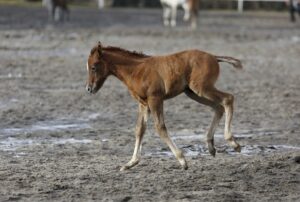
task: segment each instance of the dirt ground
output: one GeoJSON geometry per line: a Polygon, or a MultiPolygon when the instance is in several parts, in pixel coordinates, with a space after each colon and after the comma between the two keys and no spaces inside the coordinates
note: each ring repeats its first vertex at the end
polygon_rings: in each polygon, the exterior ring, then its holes
{"type": "Polygon", "coordinates": [[[201,11],[199,18],[198,30],[192,31],[181,21],[182,13],[178,16],[178,27],[173,29],[162,27],[161,10],[116,9],[100,11],[88,8],[71,8],[71,21],[63,24],[54,24],[47,22],[47,12],[41,8],[0,6],[0,201],[215,201],[299,201],[300,164],[294,159],[300,155],[300,22],[291,25],[287,13],[246,13],[201,11]],[[233,56],[242,60],[245,70],[237,71],[228,65],[222,64],[220,77],[217,84],[218,88],[235,95],[235,109],[233,121],[233,132],[243,147],[240,154],[234,152],[226,143],[223,137],[224,119],[216,131],[215,140],[217,154],[215,158],[209,155],[205,145],[205,133],[212,119],[213,113],[209,108],[198,104],[182,95],[165,102],[166,125],[172,137],[178,146],[183,149],[187,157],[189,169],[184,171],[156,134],[151,119],[143,142],[142,160],[139,165],[125,172],[119,172],[119,167],[130,160],[134,145],[134,129],[137,113],[137,104],[129,94],[125,86],[115,78],[109,78],[97,94],[92,96],[85,93],[86,69],[86,60],[90,49],[100,40],[104,45],[112,45],[153,55],[166,54],[187,49],[196,48],[218,55],[233,56]]]}

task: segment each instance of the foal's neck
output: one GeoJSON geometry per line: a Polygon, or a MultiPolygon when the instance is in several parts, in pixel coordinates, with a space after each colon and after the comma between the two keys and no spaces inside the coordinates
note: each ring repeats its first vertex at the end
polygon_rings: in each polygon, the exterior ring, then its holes
{"type": "Polygon", "coordinates": [[[147,56],[141,54],[139,57],[139,54],[135,53],[131,53],[131,52],[116,48],[116,49],[112,48],[112,50],[108,49],[103,51],[103,57],[104,59],[108,64],[111,73],[123,82],[128,86],[130,81],[132,78],[131,76],[136,69],[138,65],[142,63],[147,56]]]}

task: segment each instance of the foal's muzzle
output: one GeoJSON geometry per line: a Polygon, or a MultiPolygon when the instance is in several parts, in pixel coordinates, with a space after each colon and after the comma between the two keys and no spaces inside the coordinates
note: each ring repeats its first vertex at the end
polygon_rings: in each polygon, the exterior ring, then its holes
{"type": "Polygon", "coordinates": [[[87,85],[86,88],[87,92],[91,94],[93,94],[93,87],[91,85],[87,85]]]}

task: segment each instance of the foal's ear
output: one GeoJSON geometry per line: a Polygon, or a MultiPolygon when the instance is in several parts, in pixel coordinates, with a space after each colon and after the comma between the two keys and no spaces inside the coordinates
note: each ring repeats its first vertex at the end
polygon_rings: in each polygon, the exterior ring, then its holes
{"type": "Polygon", "coordinates": [[[100,41],[98,41],[97,50],[98,50],[98,54],[101,55],[102,53],[102,45],[100,41]]]}

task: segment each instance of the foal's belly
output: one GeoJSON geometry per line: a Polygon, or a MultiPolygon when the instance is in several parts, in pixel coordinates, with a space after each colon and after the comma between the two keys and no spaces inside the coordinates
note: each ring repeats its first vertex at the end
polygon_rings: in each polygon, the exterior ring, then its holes
{"type": "Polygon", "coordinates": [[[169,81],[165,81],[165,99],[168,99],[176,96],[182,93],[185,89],[187,85],[187,82],[185,78],[184,77],[180,77],[175,80],[169,81]]]}

